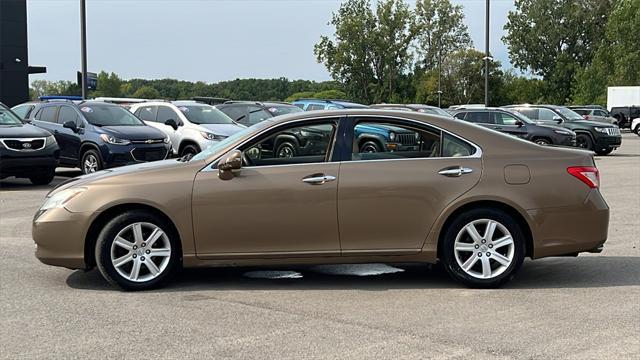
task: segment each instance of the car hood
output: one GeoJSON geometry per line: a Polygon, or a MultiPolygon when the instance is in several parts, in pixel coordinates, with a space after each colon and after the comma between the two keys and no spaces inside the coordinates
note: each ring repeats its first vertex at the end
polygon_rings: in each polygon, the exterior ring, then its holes
{"type": "Polygon", "coordinates": [[[43,129],[37,127],[30,124],[21,124],[23,125],[0,126],[0,138],[25,138],[42,137],[46,137],[51,135],[51,133],[43,129]]]}
{"type": "Polygon", "coordinates": [[[68,180],[60,184],[55,188],[49,192],[48,197],[60,191],[73,187],[81,186],[100,181],[117,177],[133,174],[144,177],[146,173],[151,172],[179,167],[194,166],[205,166],[207,162],[203,161],[182,162],[175,159],[168,159],[159,161],[149,162],[114,168],[99,171],[92,174],[82,175],[68,180]]]}
{"type": "Polygon", "coordinates": [[[611,124],[609,124],[601,122],[584,120],[579,120],[577,121],[573,121],[573,123],[582,125],[587,126],[607,127],[615,127],[611,124]]]}
{"type": "Polygon", "coordinates": [[[240,125],[234,124],[200,124],[200,126],[208,130],[217,135],[230,136],[240,131],[246,127],[240,125]]]}
{"type": "Polygon", "coordinates": [[[165,138],[165,135],[161,131],[154,128],[150,126],[144,125],[146,126],[109,126],[95,127],[98,129],[107,134],[111,135],[120,139],[133,140],[147,140],[151,139],[156,140],[165,138]]]}

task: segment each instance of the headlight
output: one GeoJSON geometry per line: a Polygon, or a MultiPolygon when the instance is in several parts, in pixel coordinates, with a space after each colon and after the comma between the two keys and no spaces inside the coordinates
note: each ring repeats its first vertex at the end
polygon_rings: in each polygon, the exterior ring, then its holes
{"type": "Polygon", "coordinates": [[[200,133],[205,139],[215,141],[219,141],[223,140],[228,137],[227,136],[214,134],[212,133],[201,131],[200,133]]]}
{"type": "Polygon", "coordinates": [[[564,130],[556,130],[554,129],[553,131],[558,134],[570,136],[572,135],[572,132],[564,130]]]}
{"type": "Polygon", "coordinates": [[[164,143],[167,144],[169,144],[171,142],[169,137],[165,137],[164,139],[164,143]]]}
{"type": "Polygon", "coordinates": [[[389,132],[389,138],[391,141],[395,141],[396,135],[394,132],[389,132]]]}
{"type": "Polygon", "coordinates": [[[51,135],[46,138],[46,145],[56,144],[55,136],[51,135]]]}
{"type": "Polygon", "coordinates": [[[594,127],[595,130],[602,133],[607,133],[607,128],[605,127],[594,127]]]}
{"type": "Polygon", "coordinates": [[[101,134],[100,137],[102,140],[110,144],[119,145],[127,145],[131,143],[129,140],[116,138],[110,135],[106,134],[101,134]]]}
{"type": "Polygon", "coordinates": [[[42,211],[54,208],[61,208],[72,199],[88,189],[80,186],[76,188],[71,188],[63,190],[57,193],[46,199],[40,209],[42,211]]]}

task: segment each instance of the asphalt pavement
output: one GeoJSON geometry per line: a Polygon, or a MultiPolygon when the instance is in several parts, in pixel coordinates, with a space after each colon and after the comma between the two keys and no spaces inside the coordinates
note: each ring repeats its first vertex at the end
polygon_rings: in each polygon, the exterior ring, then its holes
{"type": "Polygon", "coordinates": [[[470,290],[450,280],[441,268],[423,265],[381,264],[298,267],[210,269],[184,271],[166,288],[149,292],[125,293],[111,288],[96,271],[75,271],[43,265],[34,256],[34,244],[31,238],[31,218],[52,186],[78,173],[74,170],[61,170],[51,186],[36,187],[23,180],[7,179],[0,181],[0,358],[15,359],[131,358],[184,359],[196,358],[289,359],[526,359],[537,358],[578,359],[640,359],[640,137],[625,132],[622,148],[607,157],[597,157],[604,197],[611,207],[609,238],[602,253],[525,262],[519,276],[500,290],[470,290]]]}

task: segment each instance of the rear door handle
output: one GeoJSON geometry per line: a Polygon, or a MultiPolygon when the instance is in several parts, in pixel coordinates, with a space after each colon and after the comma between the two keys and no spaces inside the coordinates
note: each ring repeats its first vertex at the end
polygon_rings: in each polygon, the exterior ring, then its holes
{"type": "Polygon", "coordinates": [[[336,177],[331,175],[319,174],[312,174],[302,179],[303,182],[313,185],[320,185],[336,180],[336,177]]]}
{"type": "Polygon", "coordinates": [[[474,169],[458,166],[456,167],[452,167],[443,169],[438,172],[441,175],[451,177],[459,177],[463,175],[464,174],[472,173],[474,169]]]}

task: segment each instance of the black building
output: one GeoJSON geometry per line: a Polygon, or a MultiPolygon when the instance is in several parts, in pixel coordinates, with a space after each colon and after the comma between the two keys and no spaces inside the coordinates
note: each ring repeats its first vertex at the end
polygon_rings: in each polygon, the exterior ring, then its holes
{"type": "Polygon", "coordinates": [[[29,73],[46,73],[46,67],[29,67],[28,62],[27,19],[26,0],[0,0],[0,101],[4,103],[8,106],[12,106],[29,100],[29,73]]]}

